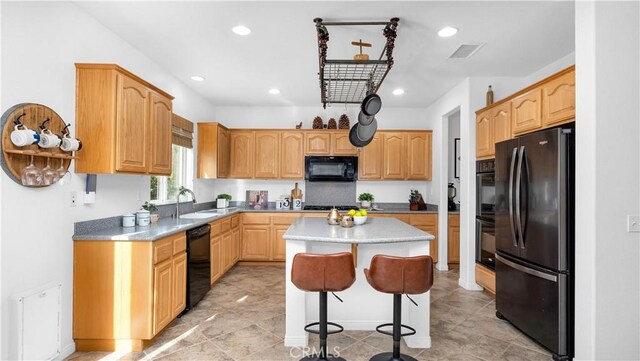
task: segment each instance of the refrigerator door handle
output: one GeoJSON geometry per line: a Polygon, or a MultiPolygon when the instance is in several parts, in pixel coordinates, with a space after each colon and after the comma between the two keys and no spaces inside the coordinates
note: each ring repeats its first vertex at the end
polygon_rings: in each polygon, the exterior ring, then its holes
{"type": "Polygon", "coordinates": [[[554,282],[558,283],[558,278],[557,276],[538,271],[513,262],[502,257],[497,253],[495,256],[497,260],[512,268],[539,278],[545,279],[554,282]]]}
{"type": "Polygon", "coordinates": [[[521,145],[519,153],[517,170],[516,183],[516,192],[515,196],[516,200],[516,208],[515,212],[517,221],[516,223],[521,247],[523,250],[525,247],[525,243],[522,224],[521,219],[521,206],[520,202],[521,194],[522,167],[524,157],[525,147],[521,145]]]}
{"type": "Polygon", "coordinates": [[[514,223],[513,200],[513,192],[514,174],[514,170],[516,161],[517,151],[517,147],[514,147],[511,158],[511,164],[509,178],[509,199],[508,197],[509,211],[510,227],[513,243],[514,241],[514,247],[518,247],[517,239],[515,229],[514,223]]]}

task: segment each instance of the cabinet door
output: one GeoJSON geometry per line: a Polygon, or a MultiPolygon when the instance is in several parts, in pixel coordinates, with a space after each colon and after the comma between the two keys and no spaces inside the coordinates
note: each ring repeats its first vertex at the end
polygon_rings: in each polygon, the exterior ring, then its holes
{"type": "Polygon", "coordinates": [[[240,257],[240,233],[239,229],[236,228],[236,229],[232,231],[232,265],[236,264],[238,261],[240,257]]]}
{"type": "Polygon", "coordinates": [[[217,137],[218,141],[217,148],[217,164],[218,162],[217,177],[220,178],[228,178],[230,171],[230,134],[228,130],[218,126],[218,133],[217,137]]]}
{"type": "Polygon", "coordinates": [[[229,269],[231,268],[232,262],[231,264],[232,258],[232,236],[231,232],[228,232],[222,235],[222,256],[223,274],[229,269]]]}
{"type": "Polygon", "coordinates": [[[430,254],[433,259],[433,262],[436,263],[438,262],[438,233],[437,224],[435,225],[420,226],[416,227],[419,228],[433,235],[434,235],[435,239],[431,241],[430,242],[430,254]]]}
{"type": "Polygon", "coordinates": [[[253,178],[254,146],[254,135],[252,131],[232,131],[230,134],[230,178],[253,178]]]}
{"type": "Polygon", "coordinates": [[[279,134],[275,131],[255,131],[255,145],[254,168],[254,178],[267,179],[278,178],[279,148],[279,134]]]}
{"type": "Polygon", "coordinates": [[[216,236],[211,238],[210,248],[211,270],[211,284],[212,284],[221,277],[223,271],[222,264],[221,236],[216,236]]]}
{"type": "Polygon", "coordinates": [[[459,263],[460,257],[460,234],[459,219],[459,215],[449,215],[448,220],[448,263],[459,263]]]}
{"type": "Polygon", "coordinates": [[[357,148],[353,146],[350,142],[349,137],[349,132],[345,132],[343,133],[332,133],[331,135],[332,155],[350,156],[357,155],[357,148]]]}
{"type": "Polygon", "coordinates": [[[153,333],[154,335],[161,331],[173,318],[173,304],[172,300],[173,292],[173,286],[172,271],[173,263],[172,258],[154,266],[154,272],[153,323],[153,333]]]}
{"type": "Polygon", "coordinates": [[[309,132],[305,133],[305,151],[306,155],[329,155],[331,150],[331,134],[325,131],[323,132],[309,132]]]}
{"type": "Polygon", "coordinates": [[[476,158],[480,159],[489,157],[493,156],[494,152],[493,147],[494,142],[489,111],[485,111],[477,115],[476,120],[476,158]]]}
{"type": "Polygon", "coordinates": [[[173,295],[172,299],[173,305],[173,319],[184,310],[186,306],[186,288],[187,262],[186,253],[183,252],[173,258],[173,295]]]}
{"type": "Polygon", "coordinates": [[[432,133],[428,132],[421,132],[419,133],[408,133],[407,138],[407,179],[414,180],[431,180],[431,157],[432,137],[432,133]]]}
{"type": "Polygon", "coordinates": [[[512,135],[511,126],[511,102],[506,102],[490,110],[491,114],[491,120],[493,131],[493,142],[491,145],[491,151],[492,155],[495,155],[495,144],[505,140],[511,139],[512,135]]]}
{"type": "Polygon", "coordinates": [[[406,162],[405,147],[405,133],[399,132],[384,132],[383,151],[383,179],[405,179],[405,166],[406,162]]]}
{"type": "Polygon", "coordinates": [[[280,162],[279,166],[280,172],[280,178],[287,179],[304,179],[304,136],[302,132],[281,132],[281,143],[280,162]]]}
{"type": "Polygon", "coordinates": [[[128,172],[147,173],[147,148],[149,145],[147,137],[149,118],[149,92],[147,88],[141,84],[127,77],[118,75],[118,91],[117,96],[118,112],[116,126],[116,171],[128,172]]]}
{"type": "Polygon", "coordinates": [[[289,229],[290,225],[276,225],[272,227],[272,238],[273,242],[272,259],[275,261],[285,261],[286,257],[286,242],[283,236],[285,232],[289,229]]]}
{"type": "Polygon", "coordinates": [[[535,88],[511,100],[513,133],[516,134],[521,134],[542,128],[541,109],[541,88],[535,88]]]}
{"type": "Polygon", "coordinates": [[[370,144],[360,149],[359,162],[358,166],[359,168],[359,180],[376,179],[381,179],[382,177],[383,144],[383,135],[377,133],[370,144]]]}
{"type": "Polygon", "coordinates": [[[249,261],[268,261],[270,258],[270,243],[269,225],[255,225],[250,226],[242,226],[242,260],[249,261]]]}
{"type": "Polygon", "coordinates": [[[150,141],[149,156],[150,162],[149,173],[163,175],[171,175],[172,157],[172,105],[171,100],[152,92],[151,97],[150,132],[150,141]]]}
{"type": "Polygon", "coordinates": [[[553,126],[575,118],[575,72],[572,71],[550,81],[542,86],[542,104],[543,108],[542,117],[544,126],[553,126]]]}

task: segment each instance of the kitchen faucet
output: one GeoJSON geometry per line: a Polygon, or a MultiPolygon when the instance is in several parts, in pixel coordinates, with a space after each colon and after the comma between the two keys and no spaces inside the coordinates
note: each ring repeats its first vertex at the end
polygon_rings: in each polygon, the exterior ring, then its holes
{"type": "Polygon", "coordinates": [[[194,204],[198,202],[197,201],[194,192],[191,190],[182,186],[179,189],[176,199],[176,220],[180,219],[179,218],[179,210],[180,196],[189,193],[192,195],[192,201],[194,204]]]}

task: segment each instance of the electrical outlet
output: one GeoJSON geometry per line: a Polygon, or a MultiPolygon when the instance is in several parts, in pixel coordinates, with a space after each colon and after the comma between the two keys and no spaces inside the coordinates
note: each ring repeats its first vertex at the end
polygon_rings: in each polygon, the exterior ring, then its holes
{"type": "Polygon", "coordinates": [[[76,207],[77,203],[77,193],[76,191],[72,191],[70,195],[70,207],[76,207]]]}
{"type": "Polygon", "coordinates": [[[628,218],[627,231],[631,233],[632,232],[640,232],[640,215],[628,215],[627,218],[628,218]]]}

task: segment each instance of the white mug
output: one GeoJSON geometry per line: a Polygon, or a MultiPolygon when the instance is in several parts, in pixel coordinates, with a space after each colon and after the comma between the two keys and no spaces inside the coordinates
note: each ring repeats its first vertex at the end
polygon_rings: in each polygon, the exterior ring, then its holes
{"type": "Polygon", "coordinates": [[[19,129],[20,125],[16,125],[14,129],[10,135],[11,140],[13,144],[19,147],[38,143],[40,140],[40,134],[35,131],[25,127],[23,129],[19,129]]]}
{"type": "Polygon", "coordinates": [[[64,151],[68,152],[80,150],[82,148],[82,144],[81,141],[75,138],[70,138],[66,137],[61,140],[60,148],[64,151]]]}
{"type": "Polygon", "coordinates": [[[40,134],[40,140],[38,144],[41,148],[55,148],[59,146],[61,142],[61,140],[57,135],[52,133],[49,129],[44,129],[40,134]]]}

